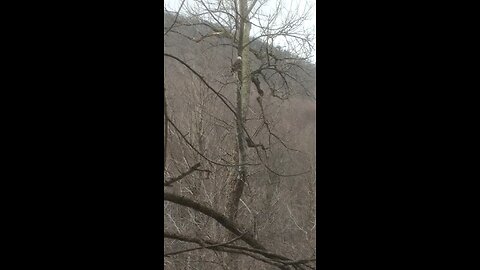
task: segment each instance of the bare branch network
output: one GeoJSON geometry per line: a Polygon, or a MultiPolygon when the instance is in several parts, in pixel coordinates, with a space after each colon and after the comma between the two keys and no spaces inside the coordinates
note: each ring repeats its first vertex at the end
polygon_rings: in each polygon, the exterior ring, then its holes
{"type": "Polygon", "coordinates": [[[299,5],[287,7],[277,0],[181,0],[178,10],[165,11],[164,46],[165,75],[164,94],[164,216],[164,265],[166,269],[316,269],[315,140],[315,66],[308,61],[314,52],[314,34],[304,26],[312,7],[299,5]]]}

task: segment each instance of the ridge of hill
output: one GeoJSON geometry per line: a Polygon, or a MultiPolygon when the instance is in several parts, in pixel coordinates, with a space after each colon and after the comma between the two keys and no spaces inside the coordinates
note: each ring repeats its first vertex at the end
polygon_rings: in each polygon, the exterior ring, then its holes
{"type": "MultiPolygon", "coordinates": [[[[223,78],[229,75],[229,71],[232,63],[236,57],[236,50],[231,44],[231,40],[227,38],[214,36],[206,38],[199,43],[193,40],[209,33],[211,29],[204,25],[198,19],[186,18],[180,14],[176,20],[176,24],[197,24],[194,26],[176,26],[165,36],[164,45],[164,51],[177,56],[188,62],[194,68],[201,70],[207,78],[218,76],[223,78]]],[[[303,60],[294,60],[297,67],[295,66],[289,67],[289,73],[294,74],[295,80],[289,79],[291,91],[287,94],[296,98],[303,98],[312,100],[316,100],[316,65],[303,60]]],[[[289,53],[275,46],[271,52],[281,58],[295,58],[289,53]]],[[[164,12],[164,27],[167,29],[171,26],[175,19],[174,15],[164,12]]],[[[249,45],[253,49],[258,51],[266,46],[264,42],[257,40],[249,45]]],[[[259,67],[261,63],[257,58],[251,57],[252,71],[259,67]]],[[[278,85],[282,84],[280,76],[271,76],[274,85],[278,85]]],[[[283,62],[293,61],[293,60],[287,60],[283,62]]]]}

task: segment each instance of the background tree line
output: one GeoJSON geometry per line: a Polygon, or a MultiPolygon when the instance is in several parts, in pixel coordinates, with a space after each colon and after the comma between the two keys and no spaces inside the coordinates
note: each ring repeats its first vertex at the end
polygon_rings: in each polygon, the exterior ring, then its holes
{"type": "Polygon", "coordinates": [[[309,11],[293,10],[287,19],[275,17],[282,8],[280,4],[266,14],[262,9],[266,1],[208,1],[199,0],[190,5],[182,2],[181,12],[164,11],[165,110],[164,213],[165,269],[272,269],[300,269],[315,268],[316,214],[315,195],[315,112],[316,108],[315,65],[307,61],[313,49],[312,40],[313,36],[301,27],[309,11]],[[230,73],[230,68],[237,55],[242,56],[242,69],[236,74],[230,73]],[[287,50],[276,45],[277,38],[285,38],[296,50],[287,50]],[[259,29],[251,33],[252,24],[259,29]]]}

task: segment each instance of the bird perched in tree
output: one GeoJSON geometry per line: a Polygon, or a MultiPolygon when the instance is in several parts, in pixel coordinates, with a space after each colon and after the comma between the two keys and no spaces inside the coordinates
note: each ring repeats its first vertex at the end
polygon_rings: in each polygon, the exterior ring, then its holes
{"type": "Polygon", "coordinates": [[[232,73],[237,72],[240,70],[241,70],[242,63],[242,59],[241,56],[238,56],[235,62],[233,63],[232,68],[232,73]]]}

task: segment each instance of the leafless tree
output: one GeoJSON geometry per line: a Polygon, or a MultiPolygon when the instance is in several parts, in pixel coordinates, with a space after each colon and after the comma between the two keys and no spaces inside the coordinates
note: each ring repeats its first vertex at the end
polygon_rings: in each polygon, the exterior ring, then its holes
{"type": "MultiPolygon", "coordinates": [[[[251,267],[290,269],[313,269],[315,265],[315,153],[311,151],[311,143],[298,140],[288,132],[299,134],[307,127],[287,126],[278,120],[286,116],[283,101],[299,93],[314,96],[312,87],[305,84],[305,78],[312,77],[308,60],[313,49],[313,35],[301,27],[310,9],[291,8],[285,11],[279,0],[273,9],[267,7],[267,0],[193,0],[189,3],[182,1],[179,10],[173,12],[173,20],[165,25],[164,35],[180,37],[193,48],[201,48],[201,52],[183,52],[169,44],[165,44],[164,133],[165,211],[165,247],[171,250],[164,254],[166,268],[177,269],[179,264],[192,268],[210,264],[204,269],[247,269],[251,267]],[[228,57],[232,64],[239,55],[241,59],[241,68],[232,76],[231,67],[220,64],[228,57]],[[304,181],[297,189],[306,195],[290,196],[286,193],[296,185],[281,180],[304,181]],[[231,48],[231,54],[208,54],[204,52],[220,51],[220,48],[231,48]],[[285,48],[275,47],[279,39],[283,41],[285,48]],[[283,244],[277,243],[272,240],[283,239],[283,244]],[[255,94],[251,93],[251,86],[255,87],[255,94]],[[301,150],[291,145],[304,146],[301,150]],[[285,220],[283,227],[277,222],[285,220]]],[[[306,138],[311,138],[313,134],[302,134],[306,138]]]]}

